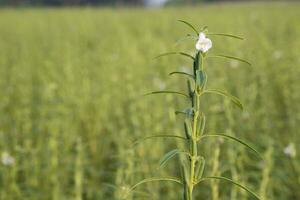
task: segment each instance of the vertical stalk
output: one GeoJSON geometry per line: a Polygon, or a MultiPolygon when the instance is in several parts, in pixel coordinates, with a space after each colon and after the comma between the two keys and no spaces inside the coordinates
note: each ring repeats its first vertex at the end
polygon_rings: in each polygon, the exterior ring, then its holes
{"type": "MultiPolygon", "coordinates": [[[[196,182],[196,174],[195,176],[196,170],[196,165],[198,161],[198,149],[197,140],[198,142],[197,127],[199,122],[200,104],[200,98],[202,90],[201,92],[197,91],[197,86],[195,82],[194,87],[194,91],[192,97],[192,101],[195,101],[192,105],[194,111],[193,122],[193,130],[192,135],[190,139],[190,167],[190,171],[189,182],[185,183],[187,184],[186,189],[187,194],[185,196],[185,200],[193,200],[193,192],[194,186],[196,182]]],[[[196,74],[196,71],[200,69],[201,70],[203,70],[203,60],[204,56],[199,52],[197,52],[196,59],[193,66],[194,74],[196,74]],[[200,61],[200,68],[199,65],[199,59],[200,61]]]]}

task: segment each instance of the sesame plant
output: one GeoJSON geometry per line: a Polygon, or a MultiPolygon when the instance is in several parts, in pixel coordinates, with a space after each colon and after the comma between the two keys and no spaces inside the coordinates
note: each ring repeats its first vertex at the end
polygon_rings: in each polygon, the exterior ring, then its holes
{"type": "Polygon", "coordinates": [[[184,133],[181,135],[155,135],[149,136],[135,142],[139,143],[145,140],[155,138],[170,138],[182,140],[185,144],[183,149],[176,148],[166,153],[160,160],[160,167],[164,166],[168,161],[176,156],[180,157],[180,161],[181,177],[154,177],[145,179],[132,186],[130,190],[133,192],[136,188],[142,184],[155,181],[171,181],[181,185],[183,191],[182,200],[193,200],[196,187],[201,186],[202,183],[214,179],[224,181],[237,186],[246,191],[258,199],[261,199],[252,190],[236,181],[229,178],[212,174],[211,176],[204,176],[205,162],[204,152],[199,152],[199,146],[203,144],[202,140],[206,138],[216,138],[220,137],[226,139],[232,140],[246,147],[259,156],[261,155],[256,150],[246,143],[236,137],[225,134],[210,134],[205,130],[206,117],[201,106],[202,97],[209,94],[221,95],[222,96],[230,99],[238,108],[243,109],[243,105],[238,98],[222,90],[207,88],[207,84],[208,78],[206,73],[205,62],[207,59],[214,58],[220,58],[231,59],[245,63],[249,65],[251,64],[243,59],[222,54],[210,55],[209,50],[213,47],[211,39],[207,36],[218,36],[229,37],[242,40],[243,38],[231,34],[215,33],[208,32],[207,26],[198,31],[192,24],[182,20],[178,20],[193,30],[194,34],[188,34],[184,39],[193,39],[196,43],[195,47],[196,49],[195,55],[191,55],[184,52],[172,52],[162,54],[158,57],[176,54],[186,57],[192,60],[192,74],[179,71],[171,72],[170,75],[178,74],[187,77],[187,93],[166,90],[164,91],[156,91],[146,94],[172,94],[181,96],[188,99],[190,103],[187,108],[181,111],[176,111],[176,114],[183,114],[185,117],[183,124],[184,128],[184,133]]]}

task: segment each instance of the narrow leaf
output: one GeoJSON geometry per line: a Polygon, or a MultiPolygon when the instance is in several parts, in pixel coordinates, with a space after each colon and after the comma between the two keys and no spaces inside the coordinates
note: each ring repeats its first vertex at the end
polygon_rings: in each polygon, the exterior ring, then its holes
{"type": "Polygon", "coordinates": [[[206,118],[204,114],[205,113],[201,113],[201,115],[199,115],[200,119],[198,124],[197,133],[197,137],[198,137],[204,134],[204,131],[206,122],[206,118]]]}
{"type": "Polygon", "coordinates": [[[145,96],[155,94],[175,94],[183,96],[187,98],[189,98],[189,96],[183,93],[174,91],[153,91],[155,92],[146,93],[145,96]]]}
{"type": "Polygon", "coordinates": [[[205,166],[205,159],[202,157],[201,156],[197,163],[196,170],[196,177],[195,175],[196,180],[194,181],[198,181],[201,180],[202,177],[204,172],[205,166]]]}
{"type": "Polygon", "coordinates": [[[188,114],[184,111],[175,111],[175,113],[176,115],[181,114],[186,114],[184,115],[188,114]]]}
{"type": "Polygon", "coordinates": [[[189,22],[182,20],[178,20],[178,21],[183,23],[190,27],[198,36],[199,34],[199,33],[194,26],[189,23],[189,22]]]}
{"type": "Polygon", "coordinates": [[[189,118],[186,118],[184,122],[184,126],[186,135],[188,139],[192,137],[192,133],[193,133],[191,122],[189,118]]]}
{"type": "Polygon", "coordinates": [[[199,63],[200,63],[202,58],[201,57],[200,52],[199,50],[196,54],[195,59],[193,65],[194,74],[196,77],[196,70],[200,69],[199,68],[199,63]]]}
{"type": "Polygon", "coordinates": [[[202,70],[197,70],[196,73],[196,82],[198,86],[199,86],[201,90],[204,88],[207,81],[207,77],[205,72],[202,70]]]}
{"type": "Polygon", "coordinates": [[[187,81],[187,88],[189,96],[189,97],[193,97],[194,87],[193,88],[193,83],[190,79],[188,80],[187,81]]]}
{"type": "Polygon", "coordinates": [[[216,179],[226,181],[231,183],[243,189],[252,195],[257,199],[261,200],[261,198],[251,190],[248,188],[235,181],[234,181],[231,179],[225,177],[217,176],[209,176],[211,177],[206,177],[201,179],[197,184],[200,182],[207,180],[214,179],[216,179]]]}
{"type": "Polygon", "coordinates": [[[183,52],[179,52],[179,54],[190,58],[193,60],[194,60],[196,59],[192,56],[188,54],[183,52]]]}
{"type": "Polygon", "coordinates": [[[167,153],[160,159],[159,163],[160,167],[161,167],[165,166],[166,163],[177,154],[184,153],[185,153],[184,151],[177,149],[173,149],[175,150],[172,150],[167,153]]]}
{"type": "Polygon", "coordinates": [[[130,190],[132,191],[137,187],[145,183],[157,181],[171,181],[177,183],[182,184],[182,181],[179,179],[175,177],[151,177],[153,178],[149,178],[142,180],[131,187],[130,190]]]}
{"type": "Polygon", "coordinates": [[[185,72],[175,71],[168,74],[170,75],[179,74],[187,76],[193,79],[194,79],[194,76],[190,74],[185,72]]]}
{"type": "Polygon", "coordinates": [[[251,150],[262,159],[263,159],[263,158],[260,153],[248,144],[245,142],[235,137],[229,135],[221,134],[206,134],[208,135],[204,135],[200,137],[200,139],[208,137],[221,137],[236,141],[237,142],[245,146],[251,150]]]}
{"type": "Polygon", "coordinates": [[[194,113],[193,114],[193,109],[189,108],[186,108],[188,109],[184,109],[183,111],[175,111],[175,114],[184,114],[188,116],[188,117],[192,117],[194,113]]]}
{"type": "Polygon", "coordinates": [[[203,32],[207,31],[208,27],[209,26],[204,26],[201,30],[201,32],[203,32]]]}
{"type": "Polygon", "coordinates": [[[229,37],[241,40],[244,40],[244,38],[242,38],[242,37],[231,34],[217,33],[209,33],[206,35],[218,36],[222,36],[229,37]]]}
{"type": "Polygon", "coordinates": [[[221,55],[212,55],[207,57],[216,58],[223,58],[235,60],[245,63],[251,66],[251,63],[246,60],[245,60],[241,58],[235,57],[233,56],[223,55],[219,54],[221,55]]]}
{"type": "Polygon", "coordinates": [[[215,89],[208,89],[203,92],[205,93],[212,93],[227,97],[242,110],[243,110],[243,106],[239,99],[236,97],[232,95],[227,93],[227,92],[215,89]]]}
{"type": "Polygon", "coordinates": [[[172,55],[176,55],[176,54],[184,56],[192,59],[192,60],[196,59],[194,57],[186,53],[182,52],[166,52],[168,53],[164,53],[159,55],[155,57],[155,59],[160,58],[166,56],[172,55]]]}
{"type": "Polygon", "coordinates": [[[134,146],[135,146],[140,143],[145,141],[146,140],[157,138],[169,138],[178,139],[185,140],[187,139],[181,136],[175,135],[159,134],[161,135],[154,135],[145,137],[136,141],[131,145],[134,146]]]}

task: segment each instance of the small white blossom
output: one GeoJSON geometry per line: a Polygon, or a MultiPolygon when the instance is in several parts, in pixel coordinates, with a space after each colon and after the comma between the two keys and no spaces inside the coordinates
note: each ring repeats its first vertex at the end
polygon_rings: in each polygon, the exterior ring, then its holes
{"type": "Polygon", "coordinates": [[[1,160],[3,165],[8,166],[12,166],[15,162],[15,158],[12,156],[7,152],[3,152],[1,156],[1,160]]]}
{"type": "Polygon", "coordinates": [[[196,45],[196,49],[204,53],[208,51],[212,46],[212,42],[208,37],[207,39],[205,35],[202,31],[199,35],[198,41],[197,41],[196,45]]]}
{"type": "Polygon", "coordinates": [[[289,143],[288,146],[285,147],[283,151],[286,156],[287,154],[287,156],[292,158],[296,157],[296,149],[294,143],[289,143]]]}

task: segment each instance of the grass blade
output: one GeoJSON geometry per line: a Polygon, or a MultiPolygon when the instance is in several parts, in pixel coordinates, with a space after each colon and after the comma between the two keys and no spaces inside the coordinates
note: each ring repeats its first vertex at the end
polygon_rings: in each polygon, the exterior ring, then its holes
{"type": "Polygon", "coordinates": [[[130,191],[132,191],[137,187],[145,183],[157,181],[169,181],[177,183],[182,184],[182,181],[179,179],[175,177],[151,177],[153,178],[148,178],[140,181],[134,185],[130,188],[130,191]]]}
{"type": "Polygon", "coordinates": [[[236,97],[232,95],[227,93],[227,92],[215,89],[208,89],[203,92],[205,93],[212,93],[227,97],[236,105],[242,110],[243,110],[243,106],[239,99],[236,97]]]}
{"type": "Polygon", "coordinates": [[[187,98],[189,98],[189,96],[183,93],[174,91],[153,91],[155,92],[151,92],[144,95],[146,96],[154,94],[175,94],[183,96],[187,98]]]}
{"type": "Polygon", "coordinates": [[[242,38],[242,37],[231,34],[217,33],[208,33],[207,35],[215,36],[219,36],[230,37],[235,39],[244,40],[244,38],[242,38]]]}
{"type": "Polygon", "coordinates": [[[207,57],[216,58],[224,58],[228,59],[235,60],[248,64],[250,67],[251,65],[251,63],[246,60],[236,57],[232,56],[224,55],[218,54],[220,55],[212,55],[207,57]]]}
{"type": "Polygon", "coordinates": [[[221,134],[206,134],[208,135],[204,135],[200,137],[200,139],[208,137],[221,137],[229,139],[237,142],[245,146],[252,151],[263,160],[263,158],[260,153],[248,144],[245,142],[235,137],[229,135],[221,134]]]}
{"type": "Polygon", "coordinates": [[[216,179],[225,181],[230,182],[230,183],[235,185],[243,189],[252,195],[257,199],[261,200],[261,198],[255,193],[251,190],[245,186],[244,186],[237,182],[225,177],[217,176],[211,176],[209,177],[205,177],[200,180],[197,184],[203,181],[212,179],[216,179]]]}
{"type": "Polygon", "coordinates": [[[193,25],[186,21],[182,20],[178,20],[178,21],[183,23],[190,27],[198,36],[199,34],[199,33],[193,25]]]}

